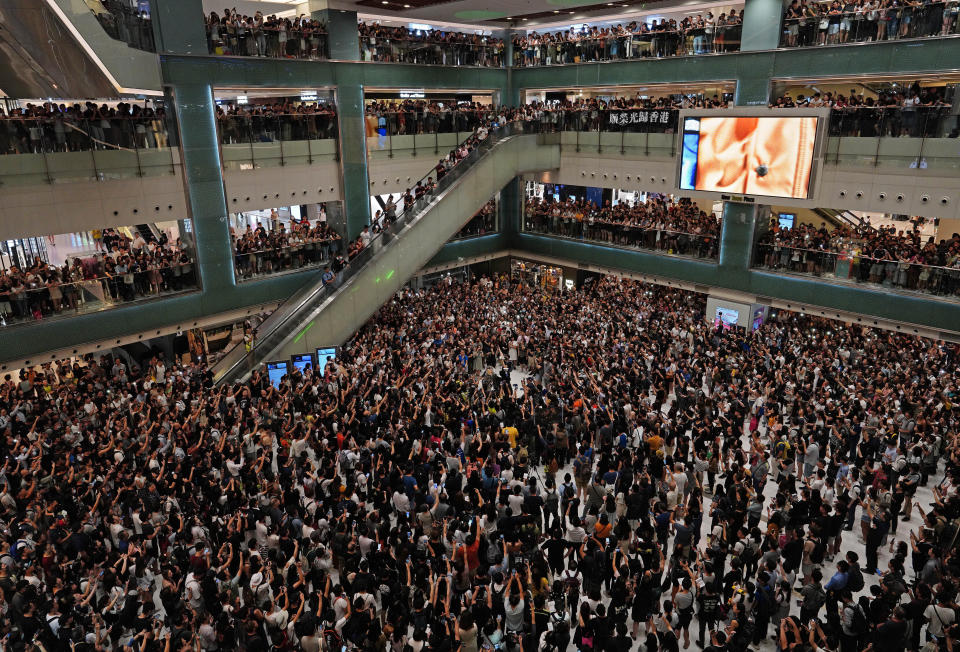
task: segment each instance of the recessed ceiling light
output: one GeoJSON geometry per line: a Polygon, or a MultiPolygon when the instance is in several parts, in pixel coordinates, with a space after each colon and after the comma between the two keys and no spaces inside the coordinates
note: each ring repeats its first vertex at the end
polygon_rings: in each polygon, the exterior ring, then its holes
{"type": "Polygon", "coordinates": [[[569,14],[572,15],[575,13],[574,11],[570,11],[569,14]]]}
{"type": "Polygon", "coordinates": [[[558,14],[561,12],[558,10],[554,10],[553,13],[558,14]]]}
{"type": "Polygon", "coordinates": [[[388,5],[389,4],[388,0],[382,0],[382,4],[384,5],[388,5]]]}

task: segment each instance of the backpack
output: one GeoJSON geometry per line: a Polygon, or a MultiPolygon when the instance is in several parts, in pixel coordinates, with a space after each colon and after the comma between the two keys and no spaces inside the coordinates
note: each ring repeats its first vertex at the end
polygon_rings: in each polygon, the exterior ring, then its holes
{"type": "Polygon", "coordinates": [[[813,564],[822,564],[826,553],[826,546],[820,538],[813,539],[815,544],[813,549],[810,554],[810,559],[813,564]]]}
{"type": "Polygon", "coordinates": [[[850,627],[855,636],[862,636],[868,632],[869,625],[863,612],[859,605],[853,605],[848,608],[852,610],[852,619],[850,627]]]}
{"type": "Polygon", "coordinates": [[[848,574],[848,579],[846,588],[853,592],[861,591],[864,587],[865,583],[862,573],[858,565],[855,564],[850,567],[848,574]]]}
{"type": "Polygon", "coordinates": [[[776,458],[780,460],[787,460],[790,454],[791,450],[791,446],[789,442],[785,440],[781,440],[776,443],[774,449],[774,453],[776,458]]]}

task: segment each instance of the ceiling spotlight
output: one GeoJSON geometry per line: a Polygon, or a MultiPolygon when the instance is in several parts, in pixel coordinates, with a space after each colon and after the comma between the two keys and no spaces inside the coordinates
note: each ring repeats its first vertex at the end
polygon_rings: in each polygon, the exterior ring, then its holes
{"type": "Polygon", "coordinates": [[[553,13],[558,14],[561,12],[558,10],[554,10],[553,13]]]}
{"type": "Polygon", "coordinates": [[[567,12],[571,15],[572,15],[576,12],[573,11],[569,11],[571,12],[567,12]]]}
{"type": "Polygon", "coordinates": [[[388,0],[382,0],[382,4],[384,5],[388,5],[389,4],[388,0]]]}

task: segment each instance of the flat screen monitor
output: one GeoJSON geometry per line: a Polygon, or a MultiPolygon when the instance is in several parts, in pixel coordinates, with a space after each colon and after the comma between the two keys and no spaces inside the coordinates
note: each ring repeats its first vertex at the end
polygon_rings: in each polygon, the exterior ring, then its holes
{"type": "Polygon", "coordinates": [[[291,357],[291,361],[293,368],[303,373],[307,366],[314,367],[313,355],[308,353],[309,354],[296,354],[291,357]]]}
{"type": "Polygon", "coordinates": [[[279,387],[280,384],[283,377],[289,373],[289,361],[277,361],[275,362],[268,362],[266,365],[268,377],[271,383],[275,387],[279,387]]]}
{"type": "Polygon", "coordinates": [[[316,373],[321,374],[325,373],[325,369],[329,361],[335,359],[337,351],[336,347],[316,348],[316,360],[317,364],[316,369],[316,373]]]}
{"type": "Polygon", "coordinates": [[[689,115],[683,118],[682,147],[679,188],[685,190],[798,199],[813,199],[812,184],[818,128],[821,118],[814,116],[689,115]]]}
{"type": "Polygon", "coordinates": [[[796,217],[796,213],[778,213],[778,221],[780,228],[785,229],[790,229],[794,228],[796,217]]]}

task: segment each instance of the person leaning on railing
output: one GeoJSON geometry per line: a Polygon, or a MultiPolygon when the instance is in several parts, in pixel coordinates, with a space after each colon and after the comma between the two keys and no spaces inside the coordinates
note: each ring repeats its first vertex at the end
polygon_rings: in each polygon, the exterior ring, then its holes
{"type": "Polygon", "coordinates": [[[261,224],[255,228],[248,226],[243,234],[234,237],[234,247],[235,263],[238,275],[244,278],[256,275],[273,273],[285,270],[317,265],[329,260],[333,254],[339,251],[340,236],[333,231],[325,222],[317,222],[312,228],[308,220],[297,223],[291,223],[291,229],[287,229],[286,225],[280,225],[276,231],[267,231],[261,224]]]}
{"type": "Polygon", "coordinates": [[[757,258],[764,267],[818,275],[836,273],[838,260],[850,261],[850,267],[845,276],[857,281],[942,294],[955,294],[959,288],[957,280],[960,275],[960,234],[936,242],[931,235],[924,241],[915,226],[911,232],[899,232],[893,227],[862,229],[856,232],[848,227],[838,227],[828,231],[823,224],[819,229],[803,223],[791,229],[782,229],[775,222],[760,241],[761,256],[757,258]]]}
{"type": "Polygon", "coordinates": [[[633,205],[623,202],[613,206],[609,201],[601,208],[585,200],[565,200],[561,201],[529,200],[526,205],[527,229],[534,231],[606,242],[617,245],[662,250],[683,255],[691,254],[701,257],[712,257],[716,255],[719,224],[714,216],[706,213],[687,198],[671,202],[650,197],[646,202],[639,202],[633,205]]]}

